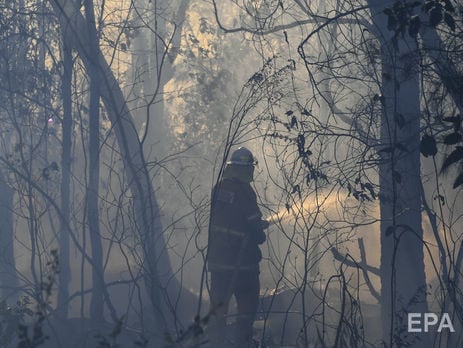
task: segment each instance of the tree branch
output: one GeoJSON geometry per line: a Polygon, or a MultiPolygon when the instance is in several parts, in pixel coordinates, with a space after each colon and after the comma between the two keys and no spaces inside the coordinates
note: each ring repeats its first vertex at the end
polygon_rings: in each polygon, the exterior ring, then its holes
{"type": "Polygon", "coordinates": [[[335,259],[344,264],[350,267],[356,268],[361,270],[365,280],[367,286],[368,286],[369,290],[374,298],[379,302],[380,300],[380,296],[376,289],[374,288],[368,275],[368,271],[380,277],[380,271],[378,268],[371,266],[366,263],[366,259],[364,243],[362,238],[358,239],[359,250],[360,248],[361,260],[359,264],[354,260],[349,260],[346,254],[344,257],[335,247],[331,248],[332,253],[335,259]]]}
{"type": "Polygon", "coordinates": [[[260,36],[264,36],[270,34],[275,33],[309,24],[316,24],[321,22],[325,22],[312,33],[317,32],[332,22],[337,21],[341,24],[350,24],[354,23],[370,27],[370,23],[366,21],[359,21],[359,19],[347,19],[343,17],[361,10],[368,8],[368,6],[363,6],[353,10],[339,14],[333,17],[329,17],[314,15],[310,18],[303,20],[297,20],[293,22],[275,26],[265,30],[261,28],[248,28],[244,27],[228,28],[225,27],[220,20],[217,7],[216,0],[213,0],[214,14],[217,23],[220,29],[227,33],[233,33],[242,32],[249,33],[260,36]]]}

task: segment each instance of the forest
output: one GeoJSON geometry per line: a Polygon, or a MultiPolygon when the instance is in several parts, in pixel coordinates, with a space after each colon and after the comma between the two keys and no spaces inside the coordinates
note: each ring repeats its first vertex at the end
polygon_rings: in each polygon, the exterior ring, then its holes
{"type": "MultiPolygon", "coordinates": [[[[452,0],[0,0],[0,347],[156,347],[210,347],[209,325],[215,314],[210,302],[210,274],[207,263],[212,188],[221,178],[232,151],[244,145],[258,161],[252,183],[263,218],[271,223],[261,248],[259,308],[253,326],[254,347],[463,347],[463,4],[452,0]]],[[[230,329],[237,320],[236,304],[233,299],[226,319],[230,329]]]]}

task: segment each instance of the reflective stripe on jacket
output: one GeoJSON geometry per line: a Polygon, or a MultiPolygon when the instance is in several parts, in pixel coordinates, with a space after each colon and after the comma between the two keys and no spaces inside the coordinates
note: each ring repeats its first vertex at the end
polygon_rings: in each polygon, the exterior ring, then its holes
{"type": "Polygon", "coordinates": [[[212,194],[211,217],[211,225],[209,231],[208,256],[208,264],[209,270],[224,270],[237,269],[241,270],[250,269],[257,269],[262,256],[258,245],[263,243],[266,239],[261,224],[262,215],[258,207],[256,195],[250,184],[231,179],[224,179],[214,188],[212,194]]]}

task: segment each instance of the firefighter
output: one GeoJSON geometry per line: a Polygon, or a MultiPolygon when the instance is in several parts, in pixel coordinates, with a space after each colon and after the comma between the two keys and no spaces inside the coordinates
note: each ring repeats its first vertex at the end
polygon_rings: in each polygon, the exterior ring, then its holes
{"type": "Polygon", "coordinates": [[[250,184],[253,180],[254,167],[256,162],[251,152],[243,146],[234,151],[226,165],[222,178],[214,188],[212,192],[212,199],[208,249],[208,269],[211,274],[210,296],[212,311],[215,315],[210,328],[211,347],[223,347],[226,336],[226,317],[231,296],[235,296],[237,307],[236,331],[231,343],[233,347],[252,347],[253,325],[258,306],[260,289],[259,278],[259,263],[263,257],[258,246],[266,240],[264,229],[268,227],[268,222],[262,219],[262,215],[257,204],[256,194],[250,184]]]}

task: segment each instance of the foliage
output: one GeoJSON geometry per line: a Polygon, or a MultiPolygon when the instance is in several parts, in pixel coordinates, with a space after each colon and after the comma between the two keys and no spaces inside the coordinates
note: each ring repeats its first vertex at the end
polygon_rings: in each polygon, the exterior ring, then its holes
{"type": "Polygon", "coordinates": [[[217,28],[212,19],[207,14],[205,6],[197,1],[192,1],[188,13],[188,20],[185,24],[179,59],[175,63],[176,72],[173,82],[176,86],[176,92],[168,108],[173,115],[171,124],[176,136],[176,142],[175,146],[180,148],[195,145],[200,148],[196,152],[206,153],[226,136],[227,129],[226,124],[233,107],[233,96],[238,94],[238,87],[245,72],[250,66],[242,67],[244,71],[234,73],[247,54],[246,48],[246,42],[235,42],[234,38],[225,39],[223,33],[217,28]]]}
{"type": "Polygon", "coordinates": [[[29,307],[31,303],[30,299],[26,296],[22,296],[13,306],[9,306],[4,300],[0,304],[0,340],[4,346],[8,346],[12,343],[18,332],[18,328],[22,328],[27,320],[27,317],[32,317],[34,313],[29,307]]]}
{"type": "Polygon", "coordinates": [[[121,347],[117,342],[117,337],[121,334],[123,326],[124,321],[124,317],[123,316],[117,320],[115,324],[111,333],[109,333],[108,337],[105,336],[101,334],[97,334],[95,337],[98,339],[98,343],[97,348],[116,348],[121,347]]]}
{"type": "Polygon", "coordinates": [[[456,115],[458,116],[448,117],[442,120],[449,123],[453,126],[453,132],[449,133],[444,136],[443,143],[449,146],[454,146],[452,152],[447,156],[442,165],[441,172],[445,172],[452,166],[458,166],[459,171],[453,185],[453,189],[463,185],[463,143],[461,121],[461,115],[456,115]]]}
{"type": "Polygon", "coordinates": [[[17,348],[34,348],[43,345],[50,338],[43,332],[43,324],[48,315],[48,308],[53,288],[56,282],[56,278],[59,272],[59,256],[57,250],[54,249],[50,251],[50,259],[47,263],[47,269],[46,280],[43,281],[37,299],[37,308],[34,314],[34,320],[32,326],[32,335],[29,331],[29,325],[25,323],[18,326],[18,338],[19,340],[17,348]]]}
{"type": "MultiPolygon", "coordinates": [[[[404,36],[407,29],[410,37],[417,38],[422,28],[422,17],[427,16],[429,26],[435,28],[439,25],[443,24],[454,33],[456,32],[458,15],[456,9],[451,0],[427,0],[423,2],[417,1],[412,2],[402,1],[396,1],[393,6],[385,9],[383,13],[387,16],[388,22],[388,29],[394,31],[393,42],[397,49],[397,41],[400,36],[404,36]],[[421,7],[421,13],[416,13],[415,9],[421,7]]],[[[447,146],[456,145],[462,142],[461,125],[461,117],[458,113],[456,116],[444,117],[441,120],[453,126],[453,132],[443,135],[442,143],[447,146]]],[[[426,157],[430,156],[434,157],[438,153],[437,144],[438,142],[434,136],[426,133],[422,137],[420,147],[421,154],[426,157]]],[[[446,172],[449,167],[458,163],[461,159],[461,147],[457,145],[444,161],[442,165],[441,172],[446,172]]],[[[454,182],[453,189],[463,184],[463,173],[459,172],[454,182]]],[[[452,41],[461,42],[461,35],[456,34],[452,41]]],[[[460,76],[451,76],[456,80],[460,76]]]]}
{"type": "Polygon", "coordinates": [[[193,322],[187,327],[185,331],[181,330],[177,338],[173,338],[170,334],[166,333],[165,338],[166,348],[188,348],[205,347],[209,344],[207,338],[205,335],[205,330],[207,326],[210,319],[211,312],[203,317],[195,316],[193,322]]]}
{"type": "Polygon", "coordinates": [[[409,2],[409,1],[398,0],[394,2],[393,7],[388,7],[383,11],[388,20],[387,25],[388,29],[395,32],[394,38],[396,41],[398,37],[405,35],[408,27],[408,33],[411,38],[416,38],[422,26],[422,21],[420,14],[416,14],[415,8],[421,8],[421,13],[428,16],[429,24],[431,27],[435,27],[442,23],[446,25],[454,32],[456,28],[455,20],[456,10],[451,1],[449,0],[426,0],[424,4],[420,1],[409,2]]]}

